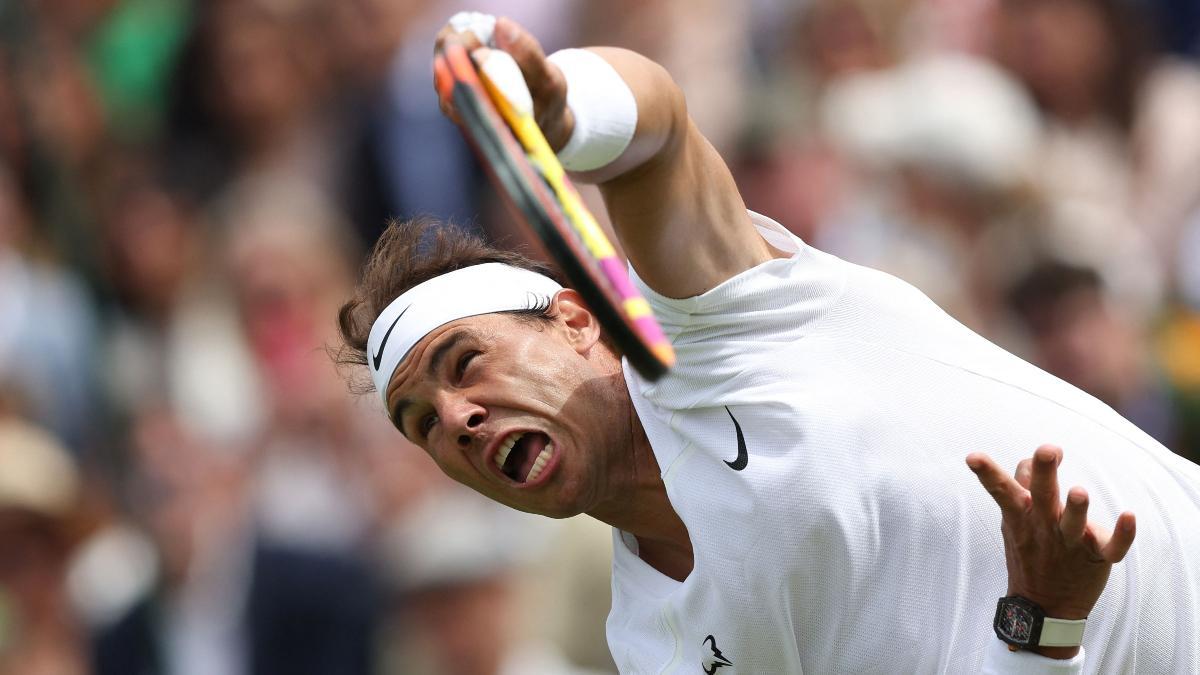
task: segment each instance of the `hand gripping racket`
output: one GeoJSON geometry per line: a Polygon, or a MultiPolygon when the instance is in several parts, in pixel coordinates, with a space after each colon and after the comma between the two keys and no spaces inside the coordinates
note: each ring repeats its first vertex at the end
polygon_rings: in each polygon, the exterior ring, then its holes
{"type": "MultiPolygon", "coordinates": [[[[593,216],[586,208],[534,119],[531,105],[514,104],[476,64],[463,44],[447,40],[435,56],[434,65],[440,96],[454,102],[461,129],[514,216],[533,230],[630,363],[647,380],[657,380],[674,364],[674,351],[654,317],[646,300],[631,283],[624,264],[593,216]]],[[[500,51],[492,58],[512,58],[500,51]]]]}

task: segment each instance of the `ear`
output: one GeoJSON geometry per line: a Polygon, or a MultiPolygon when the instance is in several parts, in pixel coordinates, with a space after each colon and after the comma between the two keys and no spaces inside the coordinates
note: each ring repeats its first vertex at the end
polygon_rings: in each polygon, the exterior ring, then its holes
{"type": "Polygon", "coordinates": [[[551,302],[551,312],[559,323],[565,329],[568,340],[580,354],[587,354],[601,338],[601,328],[596,317],[584,303],[579,293],[572,289],[564,289],[557,293],[551,302]]]}

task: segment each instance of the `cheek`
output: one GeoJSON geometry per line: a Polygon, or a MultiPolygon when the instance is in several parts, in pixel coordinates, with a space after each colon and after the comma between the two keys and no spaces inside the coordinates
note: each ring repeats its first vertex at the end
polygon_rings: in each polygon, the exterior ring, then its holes
{"type": "Polygon", "coordinates": [[[469,478],[475,474],[474,470],[465,460],[460,453],[452,451],[441,453],[434,451],[429,451],[429,455],[442,473],[458,482],[470,485],[469,478]]]}
{"type": "Polygon", "coordinates": [[[460,453],[456,451],[452,451],[443,455],[430,454],[433,461],[445,476],[487,497],[499,500],[498,495],[493,493],[495,486],[473,465],[460,453]]]}
{"type": "Polygon", "coordinates": [[[513,352],[510,357],[513,367],[504,377],[504,386],[512,391],[521,391],[530,393],[543,401],[559,403],[565,391],[569,390],[572,379],[572,365],[579,356],[574,351],[558,349],[554,346],[532,345],[513,352]]]}

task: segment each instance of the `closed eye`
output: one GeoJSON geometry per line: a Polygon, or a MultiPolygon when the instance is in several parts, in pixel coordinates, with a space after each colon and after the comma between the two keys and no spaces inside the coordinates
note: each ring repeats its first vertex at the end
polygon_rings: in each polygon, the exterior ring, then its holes
{"type": "Polygon", "coordinates": [[[478,351],[466,351],[459,359],[456,365],[455,376],[457,382],[461,382],[465,375],[467,368],[470,363],[479,353],[478,351]]]}
{"type": "Polygon", "coordinates": [[[421,438],[427,438],[430,432],[437,421],[437,416],[431,413],[424,416],[419,420],[418,429],[421,438]]]}

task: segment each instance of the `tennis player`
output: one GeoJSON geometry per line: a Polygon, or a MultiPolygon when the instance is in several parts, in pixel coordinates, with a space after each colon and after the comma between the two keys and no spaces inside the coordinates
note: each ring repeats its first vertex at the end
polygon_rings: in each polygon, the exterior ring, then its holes
{"type": "Polygon", "coordinates": [[[614,526],[613,599],[607,638],[617,665],[626,673],[1200,672],[1200,468],[1177,457],[1096,400],[996,347],[954,321],[914,288],[886,274],[849,264],[812,248],[767,217],[747,211],[724,162],[689,120],[684,96],[661,67],[632,52],[608,48],[568,50],[545,57],[535,39],[514,22],[461,14],[440,35],[510,52],[535,97],[539,124],[575,178],[597,183],[636,278],[677,351],[678,363],[668,376],[650,383],[624,364],[579,296],[530,261],[445,231],[435,238],[421,225],[393,226],[380,241],[339,321],[348,348],[368,369],[395,425],[453,478],[513,508],[555,517],[588,514],[614,526]]]}

